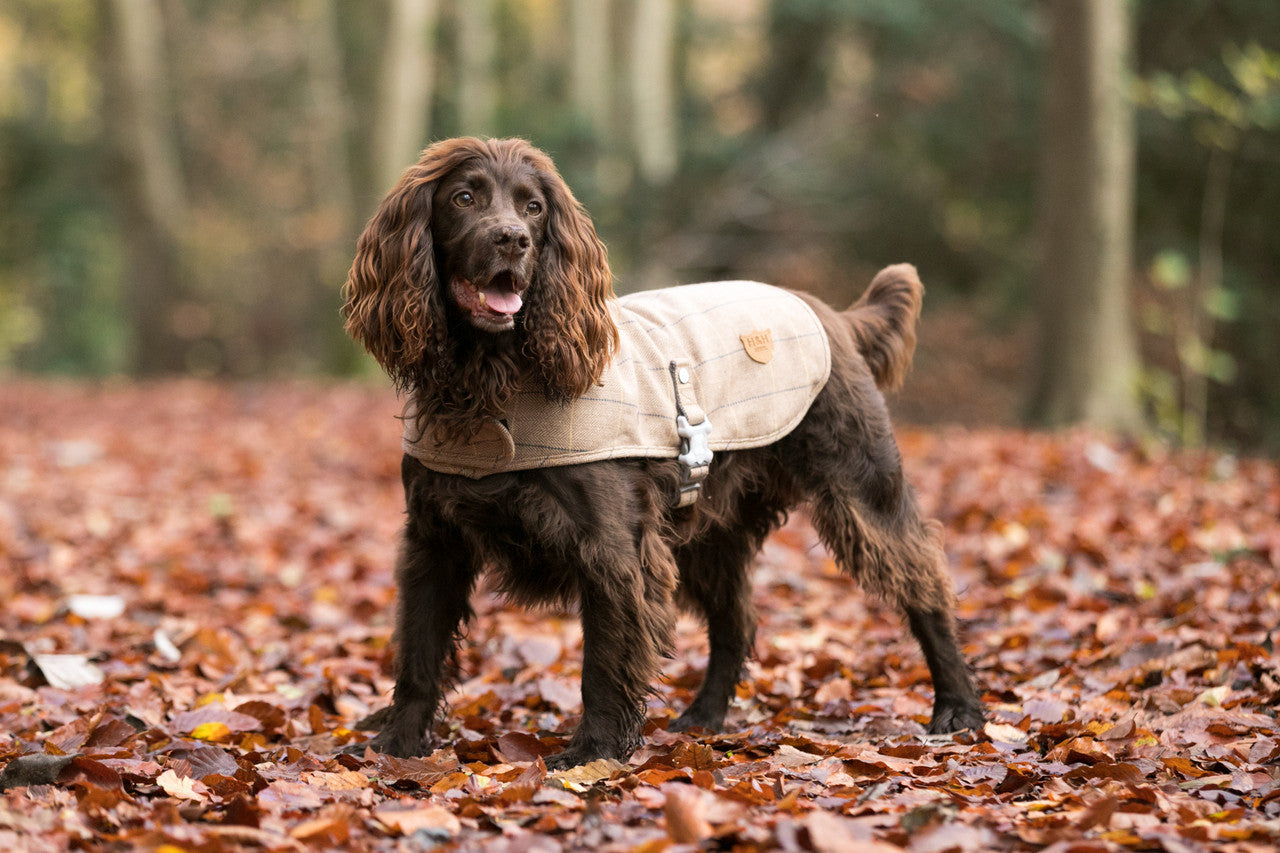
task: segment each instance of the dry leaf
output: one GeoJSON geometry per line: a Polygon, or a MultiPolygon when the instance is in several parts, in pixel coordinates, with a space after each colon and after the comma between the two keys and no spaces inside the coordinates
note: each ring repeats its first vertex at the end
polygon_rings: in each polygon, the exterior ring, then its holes
{"type": "MultiPolygon", "coordinates": [[[[458,648],[460,680],[414,758],[335,754],[354,737],[343,726],[393,697],[394,543],[404,523],[394,393],[364,385],[286,383],[54,386],[17,377],[0,384],[0,442],[8,466],[0,476],[0,552],[10,559],[0,651],[0,787],[10,787],[0,830],[35,848],[70,849],[104,837],[125,848],[390,849],[445,843],[464,849],[665,849],[688,837],[688,846],[805,851],[929,851],[1273,848],[1277,815],[1280,682],[1271,614],[1280,559],[1280,468],[1272,462],[1122,442],[1086,431],[1049,435],[1013,430],[898,430],[905,466],[926,512],[937,518],[957,589],[966,653],[990,703],[984,732],[924,737],[934,690],[924,657],[893,613],[857,590],[800,512],[768,539],[754,573],[759,637],[721,734],[665,732],[661,722],[690,705],[703,679],[708,645],[701,625],[682,622],[663,678],[653,682],[643,745],[628,765],[610,761],[547,776],[539,757],[563,749],[580,715],[581,630],[574,614],[514,608],[493,590],[477,589],[468,635],[458,648]],[[52,437],[93,449],[91,461],[62,465],[52,437]],[[67,596],[79,589],[118,590],[100,601],[67,596]]],[[[172,34],[185,43],[204,22],[193,18],[172,34]]],[[[371,734],[386,728],[389,710],[369,722],[371,734]]]]}
{"type": "Polygon", "coordinates": [[[983,732],[993,741],[1009,743],[1024,743],[1027,739],[1029,734],[1014,726],[989,722],[983,726],[983,732]]]}
{"type": "Polygon", "coordinates": [[[456,836],[461,831],[461,824],[451,812],[439,806],[431,805],[407,808],[401,808],[397,803],[375,809],[374,815],[381,823],[398,831],[405,835],[410,835],[423,830],[433,837],[443,840],[456,836]]]}
{"type": "Polygon", "coordinates": [[[89,661],[89,655],[71,654],[37,654],[32,656],[33,661],[51,686],[66,690],[73,690],[86,686],[99,684],[104,680],[105,676],[101,669],[89,661]]]}
{"type": "Polygon", "coordinates": [[[592,784],[611,777],[618,773],[626,770],[626,766],[613,759],[599,759],[589,763],[548,774],[545,782],[557,785],[565,789],[581,793],[589,789],[592,784]]]}
{"type": "Polygon", "coordinates": [[[100,595],[78,594],[67,597],[67,607],[70,612],[84,619],[114,619],[119,617],[125,612],[125,601],[123,597],[118,595],[100,595]]]}
{"type": "Polygon", "coordinates": [[[677,844],[696,844],[711,836],[712,828],[704,816],[703,792],[696,788],[684,785],[670,784],[662,787],[665,798],[663,808],[669,837],[677,844]]]}
{"type": "Polygon", "coordinates": [[[157,777],[156,784],[169,795],[181,799],[202,802],[206,800],[209,789],[202,782],[186,777],[179,776],[172,770],[166,770],[157,777]]]}

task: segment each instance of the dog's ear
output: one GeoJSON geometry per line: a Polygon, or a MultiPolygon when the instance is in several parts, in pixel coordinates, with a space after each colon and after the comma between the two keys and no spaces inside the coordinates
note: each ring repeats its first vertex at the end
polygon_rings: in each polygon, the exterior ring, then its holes
{"type": "Polygon", "coordinates": [[[480,140],[464,138],[436,143],[423,151],[417,163],[410,167],[384,199],[357,242],[357,251],[343,291],[345,327],[349,334],[363,345],[398,384],[405,387],[423,374],[422,359],[440,354],[446,342],[445,296],[437,274],[431,225],[434,190],[441,179],[467,160],[479,155],[480,140]]]}
{"type": "Polygon", "coordinates": [[[396,186],[389,192],[359,238],[356,254],[343,291],[345,330],[365,347],[394,380],[401,381],[431,348],[436,336],[443,334],[444,317],[441,288],[436,274],[431,226],[431,211],[435,182],[421,160],[404,174],[396,186]]]}
{"type": "Polygon", "coordinates": [[[533,148],[528,158],[540,173],[547,202],[546,232],[534,281],[535,298],[529,300],[524,321],[529,355],[540,368],[549,397],[565,400],[579,396],[596,384],[618,342],[617,329],[608,305],[613,294],[612,277],[606,250],[591,221],[547,156],[533,148]]]}

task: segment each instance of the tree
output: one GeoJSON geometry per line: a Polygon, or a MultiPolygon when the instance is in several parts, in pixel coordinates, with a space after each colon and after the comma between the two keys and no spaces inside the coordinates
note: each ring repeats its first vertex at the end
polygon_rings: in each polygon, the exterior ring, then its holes
{"type": "Polygon", "coordinates": [[[635,0],[635,14],[631,31],[630,75],[633,114],[632,127],[635,153],[639,174],[646,183],[659,186],[671,178],[677,167],[677,127],[675,105],[674,48],[675,33],[673,0],[635,0]]]}
{"type": "Polygon", "coordinates": [[[467,0],[458,6],[458,91],[459,125],[462,133],[470,135],[493,135],[497,97],[495,75],[495,63],[498,39],[495,24],[494,0],[467,0]]]}
{"type": "Polygon", "coordinates": [[[168,72],[165,65],[162,10],[157,0],[111,0],[102,7],[112,32],[105,42],[108,55],[107,93],[108,107],[105,112],[117,159],[123,167],[117,179],[117,195],[129,257],[127,296],[132,327],[132,361],[135,372],[146,375],[183,369],[182,351],[172,329],[172,313],[180,292],[181,243],[187,208],[181,158],[165,88],[168,72]]]}
{"type": "Polygon", "coordinates": [[[374,163],[372,172],[376,186],[374,195],[379,196],[393,185],[404,170],[413,162],[427,141],[429,110],[434,84],[430,45],[439,11],[439,0],[392,0],[388,17],[378,102],[371,145],[374,163]]]}
{"type": "Polygon", "coordinates": [[[111,34],[105,41],[109,67],[106,117],[116,159],[123,166],[115,182],[128,247],[129,269],[124,289],[131,329],[133,370],[140,374],[166,373],[184,368],[179,343],[173,332],[173,307],[178,303],[183,225],[187,218],[187,204],[178,142],[165,88],[164,18],[157,0],[111,0],[103,8],[111,34]]]}
{"type": "Polygon", "coordinates": [[[1136,393],[1138,366],[1137,346],[1130,322],[1130,289],[1135,153],[1132,105],[1127,93],[1130,28],[1130,5],[1120,0],[1051,0],[1047,5],[1050,32],[1039,208],[1040,368],[1032,402],[1032,419],[1047,426],[1083,422],[1116,428],[1136,428],[1140,422],[1136,393]]]}
{"type": "Polygon", "coordinates": [[[608,0],[570,0],[568,7],[568,18],[571,46],[567,60],[569,64],[569,95],[576,117],[584,122],[597,140],[608,135],[612,124],[611,106],[613,73],[610,60],[611,4],[608,0]]]}
{"type": "Polygon", "coordinates": [[[350,260],[349,255],[356,229],[354,196],[348,140],[350,105],[342,74],[342,54],[337,36],[338,32],[334,0],[304,0],[298,8],[304,35],[304,54],[307,88],[307,116],[312,128],[307,141],[309,168],[309,182],[318,230],[329,237],[318,242],[306,255],[311,268],[310,283],[316,291],[304,301],[303,311],[311,316],[301,327],[308,340],[308,349],[321,363],[335,361],[334,354],[347,351],[347,347],[337,348],[331,333],[338,325],[333,323],[338,295],[338,285],[350,260]]]}

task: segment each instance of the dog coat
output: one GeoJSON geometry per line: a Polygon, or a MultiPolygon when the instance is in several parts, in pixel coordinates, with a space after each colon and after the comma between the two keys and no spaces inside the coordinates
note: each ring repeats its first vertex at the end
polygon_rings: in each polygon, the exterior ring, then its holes
{"type": "Polygon", "coordinates": [[[811,308],[793,293],[757,282],[715,282],[634,293],[610,303],[619,334],[619,345],[596,387],[565,405],[548,401],[540,384],[519,389],[501,419],[488,420],[467,443],[438,444],[421,430],[412,398],[404,408],[403,450],[431,470],[477,478],[495,473],[589,462],[613,458],[678,458],[683,464],[680,505],[692,504],[715,451],[765,446],[788,434],[800,422],[829,377],[831,358],[826,332],[811,308]]]}

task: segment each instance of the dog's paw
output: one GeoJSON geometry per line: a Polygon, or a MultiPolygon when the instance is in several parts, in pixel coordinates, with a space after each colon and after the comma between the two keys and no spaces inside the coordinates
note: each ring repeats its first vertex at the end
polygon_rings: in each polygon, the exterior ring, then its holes
{"type": "Polygon", "coordinates": [[[588,762],[587,760],[579,758],[568,752],[563,752],[543,758],[548,772],[555,772],[565,770],[588,762]]]}
{"type": "Polygon", "coordinates": [[[640,738],[638,732],[634,738],[602,739],[586,739],[576,742],[572,739],[563,752],[544,757],[544,762],[550,773],[603,760],[613,763],[625,764],[640,744],[640,738]]]}
{"type": "Polygon", "coordinates": [[[985,722],[985,712],[980,702],[974,701],[945,702],[939,699],[935,704],[931,721],[928,727],[929,734],[944,734],[966,730],[981,730],[985,722]]]}
{"type": "Polygon", "coordinates": [[[695,729],[700,729],[714,733],[722,731],[724,726],[724,713],[707,712],[695,706],[691,706],[669,723],[667,728],[668,732],[683,732],[695,729]]]}
{"type": "Polygon", "coordinates": [[[341,754],[352,755],[358,757],[363,757],[367,749],[371,749],[375,752],[401,758],[415,757],[424,754],[424,746],[422,737],[417,738],[398,736],[388,731],[384,731],[371,739],[363,742],[348,744],[337,751],[341,754]]]}
{"type": "Polygon", "coordinates": [[[580,750],[568,749],[563,752],[543,758],[548,771],[552,773],[586,765],[593,765],[590,769],[594,774],[602,769],[605,775],[610,775],[625,764],[625,758],[620,758],[614,755],[602,754],[597,750],[580,750]]]}

